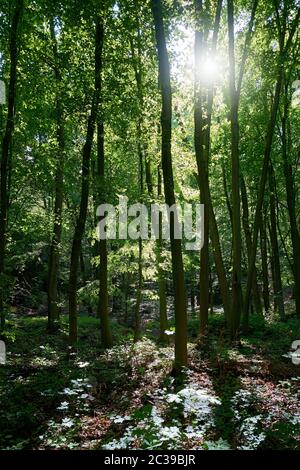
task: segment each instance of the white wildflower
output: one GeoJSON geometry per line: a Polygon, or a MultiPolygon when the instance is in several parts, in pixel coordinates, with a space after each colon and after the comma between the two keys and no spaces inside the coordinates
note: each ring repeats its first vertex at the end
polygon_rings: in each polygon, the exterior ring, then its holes
{"type": "Polygon", "coordinates": [[[71,428],[74,424],[74,421],[72,419],[68,418],[64,418],[62,421],[62,423],[61,423],[63,427],[71,428]]]}

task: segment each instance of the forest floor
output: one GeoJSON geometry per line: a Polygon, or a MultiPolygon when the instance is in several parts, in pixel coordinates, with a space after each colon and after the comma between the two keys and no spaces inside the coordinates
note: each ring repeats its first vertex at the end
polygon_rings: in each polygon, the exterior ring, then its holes
{"type": "Polygon", "coordinates": [[[154,322],[147,324],[145,335],[140,342],[133,344],[131,330],[114,321],[113,330],[116,346],[106,352],[100,349],[99,320],[84,315],[79,318],[79,341],[77,355],[70,354],[67,345],[67,317],[62,317],[62,330],[56,335],[46,334],[46,318],[17,316],[10,320],[6,335],[7,364],[0,366],[0,449],[243,449],[300,449],[300,366],[295,365],[287,355],[293,340],[300,339],[300,320],[292,317],[282,324],[252,316],[249,334],[242,338],[238,348],[231,347],[226,340],[222,316],[216,314],[210,316],[208,342],[200,347],[197,343],[198,320],[194,317],[189,320],[189,337],[195,340],[189,344],[190,363],[179,386],[171,376],[173,345],[166,346],[158,345],[151,334],[158,325],[154,322]]]}

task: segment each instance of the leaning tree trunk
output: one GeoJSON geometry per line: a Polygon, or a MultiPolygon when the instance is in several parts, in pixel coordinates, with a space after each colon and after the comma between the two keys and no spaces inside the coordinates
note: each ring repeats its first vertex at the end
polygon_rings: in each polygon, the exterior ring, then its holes
{"type": "Polygon", "coordinates": [[[253,238],[251,254],[249,262],[246,289],[244,302],[243,323],[243,329],[245,332],[248,330],[250,297],[252,287],[255,264],[257,250],[258,236],[259,230],[261,223],[261,213],[263,205],[266,183],[268,175],[268,170],[272,146],[273,138],[280,98],[280,94],[282,85],[283,73],[282,66],[280,65],[276,86],[274,98],[271,111],[271,115],[268,127],[264,152],[264,156],[263,165],[259,187],[258,197],[256,205],[255,215],[253,227],[253,238]]]}
{"type": "Polygon", "coordinates": [[[57,42],[55,34],[54,23],[54,19],[50,23],[50,28],[53,51],[55,81],[56,103],[56,118],[57,132],[58,152],[56,158],[55,189],[54,224],[53,229],[53,233],[50,250],[48,273],[48,330],[52,333],[56,328],[56,324],[59,318],[57,300],[57,284],[59,267],[60,247],[62,227],[63,192],[63,178],[65,151],[65,143],[62,98],[62,79],[59,66],[57,42]]]}
{"type": "Polygon", "coordinates": [[[8,93],[8,107],[6,123],[2,144],[2,150],[0,172],[0,314],[1,318],[0,329],[3,330],[5,326],[4,293],[5,289],[5,257],[7,230],[9,194],[8,195],[9,173],[9,157],[11,149],[14,129],[14,122],[16,106],[17,68],[19,53],[19,47],[18,43],[24,8],[24,0],[16,0],[16,4],[12,20],[10,40],[10,71],[8,93]]]}
{"type": "MultiPolygon", "coordinates": [[[[165,198],[166,204],[170,207],[175,204],[175,198],[173,174],[171,148],[172,107],[172,98],[170,78],[170,69],[165,37],[163,21],[162,6],[161,0],[152,0],[151,2],[155,28],[156,43],[159,63],[159,79],[162,101],[161,121],[162,139],[162,169],[163,173],[165,198]]],[[[182,367],[187,365],[187,320],[186,295],[181,240],[175,238],[175,224],[178,223],[178,213],[175,211],[170,213],[169,224],[170,222],[170,229],[173,280],[175,295],[175,323],[176,327],[175,338],[175,371],[179,371],[182,367]]]]}
{"type": "Polygon", "coordinates": [[[71,345],[75,345],[77,341],[77,294],[78,272],[81,244],[84,232],[87,214],[90,182],[90,162],[97,115],[101,84],[100,72],[102,53],[102,21],[97,17],[95,36],[95,87],[91,111],[89,117],[85,144],[83,148],[82,163],[81,193],[80,208],[79,215],[76,222],[75,230],[72,247],[69,281],[69,338],[71,345]]]}
{"type": "Polygon", "coordinates": [[[296,15],[289,33],[288,39],[284,45],[286,28],[280,30],[279,37],[280,51],[279,55],[277,79],[272,107],[266,135],[263,164],[260,181],[253,228],[253,241],[249,266],[248,271],[246,290],[243,309],[243,330],[247,332],[249,320],[249,308],[254,269],[257,251],[258,235],[261,222],[261,213],[264,199],[265,189],[267,179],[274,133],[279,105],[284,73],[284,66],[286,55],[291,45],[294,36],[297,29],[300,17],[300,8],[299,8],[296,15]]]}

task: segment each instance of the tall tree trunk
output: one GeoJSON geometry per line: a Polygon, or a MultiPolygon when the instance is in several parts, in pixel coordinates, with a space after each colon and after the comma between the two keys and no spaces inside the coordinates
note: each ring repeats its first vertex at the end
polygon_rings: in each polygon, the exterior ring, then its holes
{"type": "Polygon", "coordinates": [[[231,229],[233,224],[232,209],[230,199],[230,195],[228,190],[226,174],[226,171],[224,163],[222,161],[222,169],[223,185],[226,202],[227,207],[229,216],[230,217],[231,229]]]}
{"type": "MultiPolygon", "coordinates": [[[[100,263],[98,272],[99,274],[99,287],[98,310],[98,317],[100,318],[101,330],[101,343],[104,348],[108,348],[112,346],[113,342],[109,318],[109,307],[108,284],[108,267],[107,244],[107,239],[101,239],[97,244],[99,252],[100,263]]],[[[104,33],[104,29],[103,18],[100,19],[98,42],[99,52],[99,91],[101,103],[101,112],[98,113],[97,126],[97,184],[98,204],[105,204],[106,200],[105,187],[106,189],[105,166],[105,145],[104,147],[105,132],[103,120],[103,100],[101,96],[102,88],[103,62],[102,57],[103,53],[104,33]]]]}
{"type": "MultiPolygon", "coordinates": [[[[168,328],[167,306],[166,291],[166,281],[165,277],[164,272],[161,266],[163,261],[162,252],[163,248],[162,231],[162,215],[163,214],[159,213],[159,236],[156,242],[156,255],[157,275],[158,279],[159,301],[159,311],[160,333],[160,342],[166,342],[168,338],[165,332],[168,328]]],[[[158,166],[157,193],[158,199],[160,200],[162,196],[162,188],[161,169],[159,164],[158,166]]]]}
{"type": "MultiPolygon", "coordinates": [[[[98,245],[100,262],[99,269],[99,287],[98,310],[98,317],[100,318],[101,328],[101,341],[104,348],[109,348],[113,345],[112,335],[109,318],[109,307],[108,284],[107,248],[107,239],[100,239],[98,245]]],[[[100,120],[98,117],[97,132],[97,158],[98,190],[99,204],[105,204],[106,199],[105,194],[106,183],[105,176],[105,160],[104,137],[104,128],[103,119],[102,115],[100,120]]],[[[102,35],[101,42],[102,40],[101,48],[103,45],[103,23],[102,26],[102,35]]],[[[100,74],[102,70],[102,61],[101,59],[100,74]]]]}
{"type": "Polygon", "coordinates": [[[83,148],[82,161],[82,169],[81,192],[80,208],[79,215],[76,222],[75,230],[72,247],[69,281],[69,338],[71,345],[75,345],[77,341],[77,291],[78,273],[81,242],[83,237],[87,214],[89,193],[90,181],[90,161],[97,116],[98,107],[101,85],[101,77],[100,75],[101,67],[103,32],[103,24],[98,16],[96,21],[95,42],[95,87],[94,91],[91,111],[89,117],[85,144],[83,148]]]}
{"type": "Polygon", "coordinates": [[[264,217],[262,217],[260,229],[260,238],[261,258],[262,268],[263,290],[263,295],[264,307],[266,314],[270,310],[269,287],[269,281],[268,262],[267,239],[266,229],[265,224],[264,217]]]}
{"type": "Polygon", "coordinates": [[[138,280],[137,293],[135,305],[134,316],[134,342],[138,341],[141,337],[141,320],[140,309],[142,297],[142,259],[143,249],[141,236],[138,240],[139,249],[138,252],[138,280]]]}
{"type": "Polygon", "coordinates": [[[230,298],[228,282],[226,277],[226,273],[222,255],[219,233],[217,223],[214,212],[211,199],[209,195],[209,206],[210,228],[210,236],[212,243],[213,252],[220,290],[223,303],[224,312],[226,320],[228,320],[230,312],[230,298]]]}
{"type": "MultiPolygon", "coordinates": [[[[166,204],[170,207],[175,204],[175,199],[171,147],[172,107],[172,98],[170,78],[170,69],[165,37],[163,21],[162,6],[161,0],[152,0],[151,2],[155,28],[156,43],[159,63],[159,79],[162,101],[161,121],[162,139],[162,169],[163,173],[165,198],[166,204]]],[[[182,367],[187,365],[187,322],[186,295],[183,264],[181,240],[175,239],[174,233],[175,223],[178,223],[178,213],[175,211],[170,213],[170,230],[172,261],[173,282],[175,294],[175,322],[176,326],[175,339],[175,371],[179,371],[182,367]]]]}
{"type": "MultiPolygon", "coordinates": [[[[270,258],[271,276],[272,280],[273,298],[273,311],[276,312],[278,311],[278,307],[277,296],[275,295],[276,289],[276,282],[275,278],[276,278],[275,272],[275,268],[274,259],[272,253],[272,249],[271,242],[269,242],[269,250],[271,254],[270,258]]],[[[271,231],[270,225],[268,225],[269,235],[271,231]]]]}
{"type": "MultiPolygon", "coordinates": [[[[214,249],[215,259],[215,263],[219,279],[219,282],[224,305],[225,316],[230,324],[230,320],[229,316],[232,312],[230,303],[229,292],[220,246],[218,230],[214,214],[211,206],[210,210],[211,230],[211,236],[214,249]]],[[[245,40],[241,62],[236,92],[232,101],[235,114],[237,115],[244,72],[252,35],[258,0],[254,0],[252,7],[251,16],[245,40]]],[[[226,201],[230,217],[232,228],[233,226],[233,213],[227,190],[226,177],[223,167],[224,188],[226,197],[226,201]]],[[[220,20],[220,16],[222,1],[218,2],[215,23],[214,33],[215,39],[214,46],[216,46],[217,30],[216,26],[220,20]]],[[[211,115],[213,99],[212,98],[212,93],[210,93],[209,100],[209,123],[211,120],[211,115]]],[[[234,85],[233,90],[235,89],[235,76],[231,74],[231,81],[234,85]]],[[[227,6],[233,17],[233,2],[232,5],[227,6]]],[[[229,33],[232,42],[233,25],[232,24],[229,33]]],[[[234,62],[234,41],[231,48],[231,53],[233,53],[233,64],[234,62]]],[[[237,125],[234,130],[239,130],[237,125]]]]}
{"type": "Polygon", "coordinates": [[[200,201],[204,206],[204,241],[200,256],[200,337],[204,337],[207,331],[209,300],[209,199],[208,160],[208,152],[205,127],[206,123],[203,118],[202,99],[202,94],[200,78],[201,66],[201,57],[203,46],[202,15],[203,15],[202,0],[195,0],[195,7],[196,24],[195,39],[195,93],[194,116],[194,140],[195,150],[198,172],[198,178],[200,193],[200,201]]]}
{"type": "Polygon", "coordinates": [[[263,164],[258,194],[253,230],[253,241],[250,261],[248,271],[246,291],[245,295],[243,313],[243,330],[247,332],[249,319],[249,312],[250,296],[252,285],[257,250],[258,236],[259,230],[261,223],[261,213],[263,204],[266,182],[267,181],[269,165],[274,133],[279,105],[284,73],[284,66],[286,55],[289,49],[298,26],[300,15],[300,8],[298,8],[296,15],[289,33],[288,38],[285,45],[285,35],[286,29],[279,28],[279,42],[280,48],[278,64],[278,70],[274,98],[271,108],[270,119],[268,125],[265,142],[263,164]]]}
{"type": "Polygon", "coordinates": [[[282,119],[282,154],[286,192],[286,198],[291,230],[291,236],[293,255],[294,294],[295,298],[296,314],[300,316],[300,234],[297,223],[296,204],[296,198],[295,181],[294,181],[292,165],[290,159],[290,148],[287,129],[289,122],[289,102],[287,94],[288,94],[288,85],[285,86],[285,98],[284,109],[282,119]]]}
{"type": "MultiPolygon", "coordinates": [[[[133,40],[130,41],[132,57],[137,89],[137,95],[139,106],[139,113],[136,127],[138,163],[139,167],[139,185],[140,197],[143,198],[144,190],[144,169],[145,167],[146,180],[148,192],[151,194],[152,190],[150,162],[146,156],[145,146],[143,142],[143,119],[144,101],[143,94],[142,71],[141,31],[139,24],[139,17],[137,17],[137,54],[136,56],[133,40]]],[[[142,299],[143,277],[142,263],[143,259],[143,246],[142,239],[139,237],[138,246],[138,282],[136,300],[134,312],[134,341],[138,341],[141,336],[141,325],[140,308],[142,299]]]]}
{"type": "Polygon", "coordinates": [[[11,149],[14,127],[14,122],[16,107],[17,70],[18,59],[19,55],[19,39],[24,7],[24,0],[16,0],[15,8],[12,20],[10,38],[10,71],[8,91],[8,107],[6,123],[2,144],[2,150],[0,172],[0,317],[0,329],[3,330],[5,326],[4,292],[5,290],[5,256],[7,232],[8,214],[8,207],[9,197],[8,190],[9,168],[9,157],[11,149]]]}
{"type": "MultiPolygon", "coordinates": [[[[209,233],[212,245],[214,259],[223,303],[225,318],[228,319],[230,310],[230,295],[222,253],[219,233],[211,196],[209,184],[208,187],[208,198],[209,220],[209,233]]],[[[206,142],[208,157],[210,152],[210,141],[211,125],[214,91],[213,83],[209,86],[207,98],[207,120],[205,136],[205,142],[206,142]]],[[[219,30],[222,6],[223,0],[218,0],[216,8],[212,44],[212,54],[214,54],[216,50],[219,30]]]]}
{"type": "MultiPolygon", "coordinates": [[[[197,25],[199,29],[195,34],[195,108],[194,113],[195,137],[195,149],[198,172],[198,180],[201,199],[206,201],[205,211],[204,246],[201,255],[200,278],[200,313],[201,322],[200,329],[201,333],[205,331],[207,322],[207,311],[209,302],[208,283],[206,280],[208,276],[207,268],[208,262],[208,232],[211,239],[215,263],[222,297],[224,309],[225,317],[228,317],[229,307],[229,292],[221,249],[219,234],[210,193],[208,174],[208,164],[210,149],[210,135],[214,90],[213,83],[208,87],[207,98],[207,105],[206,120],[203,119],[203,115],[199,72],[201,67],[199,55],[203,52],[201,50],[203,43],[203,31],[199,28],[201,21],[202,8],[203,6],[201,0],[196,0],[195,6],[197,21],[197,25]]],[[[212,54],[216,51],[222,5],[222,0],[218,0],[216,10],[212,43],[212,54]]]]}
{"type": "Polygon", "coordinates": [[[282,68],[280,67],[279,73],[277,79],[275,94],[272,106],[271,116],[268,127],[264,152],[264,157],[257,201],[253,229],[253,240],[251,253],[248,270],[246,290],[244,302],[243,323],[243,330],[247,332],[248,326],[249,310],[251,289],[252,289],[253,278],[257,249],[258,235],[261,222],[261,214],[263,203],[269,163],[277,114],[279,104],[282,81],[282,68]]]}
{"type": "Polygon", "coordinates": [[[276,204],[276,184],[274,171],[273,166],[270,161],[269,172],[269,180],[270,202],[270,236],[272,251],[274,267],[274,296],[276,300],[276,304],[280,318],[283,322],[285,319],[285,314],[283,296],[282,284],[281,275],[280,260],[278,243],[277,232],[276,204]]]}
{"type": "Polygon", "coordinates": [[[57,284],[59,267],[60,247],[62,227],[63,192],[63,178],[65,151],[65,142],[63,117],[62,94],[62,80],[58,56],[57,42],[55,32],[54,19],[50,23],[50,29],[53,53],[56,97],[56,118],[58,151],[56,157],[55,190],[54,222],[52,239],[50,249],[48,272],[48,331],[53,332],[56,328],[59,317],[58,313],[57,296],[57,284]]]}
{"type": "MultiPolygon", "coordinates": [[[[242,220],[245,236],[248,264],[250,259],[252,246],[252,240],[249,222],[249,215],[248,200],[245,182],[243,176],[241,176],[241,193],[243,212],[242,220]]],[[[252,290],[253,294],[254,306],[256,314],[262,314],[262,307],[257,279],[257,271],[255,266],[254,273],[252,290]]]]}
{"type": "Polygon", "coordinates": [[[229,82],[230,104],[231,138],[231,162],[232,184],[232,218],[233,244],[232,289],[232,296],[229,326],[231,338],[235,339],[238,333],[242,308],[241,270],[241,226],[240,203],[240,174],[239,151],[239,133],[238,110],[238,96],[236,88],[235,71],[235,56],[234,33],[234,7],[233,0],[227,0],[228,12],[228,28],[229,50],[229,82]]]}

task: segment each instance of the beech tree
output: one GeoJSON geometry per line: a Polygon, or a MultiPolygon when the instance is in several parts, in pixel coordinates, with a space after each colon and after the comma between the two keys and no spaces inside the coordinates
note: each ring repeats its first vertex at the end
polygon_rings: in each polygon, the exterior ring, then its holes
{"type": "MultiPolygon", "coordinates": [[[[165,199],[167,205],[171,207],[175,205],[174,183],[173,174],[171,149],[172,95],[170,79],[170,68],[165,36],[163,18],[162,5],[161,0],[152,0],[152,7],[155,29],[156,42],[159,65],[159,83],[161,91],[162,104],[161,117],[161,131],[162,135],[161,152],[165,199]]],[[[178,215],[176,210],[170,212],[170,235],[172,258],[173,284],[174,286],[174,302],[176,329],[175,334],[175,369],[179,369],[183,366],[187,366],[187,325],[186,296],[183,264],[181,244],[181,240],[175,238],[175,224],[178,223],[178,215]]]]}
{"type": "Polygon", "coordinates": [[[77,218],[74,235],[71,254],[70,274],[69,279],[69,334],[70,342],[73,346],[77,341],[77,285],[81,243],[84,232],[87,215],[90,181],[90,163],[94,134],[96,126],[98,109],[101,89],[101,73],[103,37],[103,24],[101,18],[97,15],[96,19],[95,34],[95,80],[94,91],[91,109],[88,121],[85,144],[83,148],[82,155],[81,186],[81,194],[79,214],[77,218]]]}
{"type": "Polygon", "coordinates": [[[59,265],[59,256],[61,239],[62,225],[63,196],[65,155],[65,142],[64,119],[62,89],[63,85],[62,83],[59,59],[57,42],[55,34],[55,22],[53,18],[50,22],[50,30],[53,54],[53,68],[55,79],[55,89],[56,97],[55,101],[56,109],[57,133],[57,144],[58,142],[56,169],[55,174],[55,192],[54,215],[54,220],[53,235],[50,250],[48,274],[48,328],[51,333],[55,330],[55,324],[58,320],[57,288],[59,265]]]}
{"type": "Polygon", "coordinates": [[[7,237],[8,211],[9,207],[9,183],[11,168],[10,154],[11,150],[14,128],[16,109],[17,77],[17,69],[20,46],[20,40],[22,20],[24,11],[24,0],[16,0],[15,7],[11,24],[10,37],[10,69],[8,89],[8,99],[6,123],[5,129],[2,141],[1,152],[0,181],[0,308],[1,322],[0,326],[3,331],[5,324],[5,311],[4,302],[5,280],[5,256],[7,237]]]}

